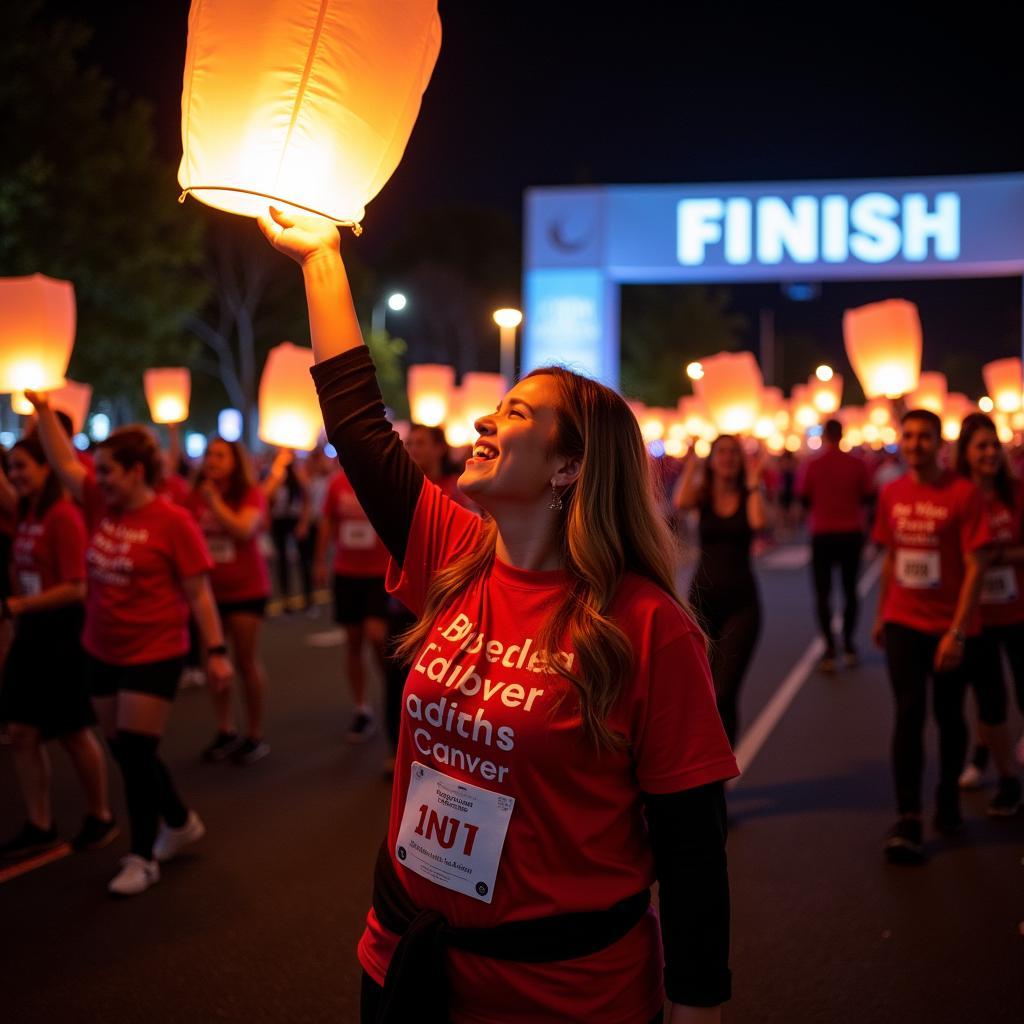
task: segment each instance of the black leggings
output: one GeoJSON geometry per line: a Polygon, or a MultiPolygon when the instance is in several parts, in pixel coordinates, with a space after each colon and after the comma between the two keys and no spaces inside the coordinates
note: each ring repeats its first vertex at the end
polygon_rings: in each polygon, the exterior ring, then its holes
{"type": "MultiPolygon", "coordinates": [[[[364,971],[362,975],[360,1010],[360,1024],[376,1024],[383,989],[364,971]]],[[[651,1020],[649,1024],[663,1024],[663,1011],[659,1011],[651,1020]]]]}
{"type": "Polygon", "coordinates": [[[735,746],[738,730],[738,698],[740,689],[758,640],[761,622],[761,607],[756,595],[727,606],[697,598],[695,592],[691,600],[710,641],[709,659],[719,712],[730,744],[735,746]]]}
{"type": "MultiPolygon", "coordinates": [[[[294,537],[298,521],[297,517],[276,517],[271,520],[271,536],[275,552],[276,571],[278,579],[279,596],[283,599],[287,599],[290,594],[289,539],[294,537]]],[[[300,544],[296,538],[296,545],[300,544]]]]}
{"type": "Polygon", "coordinates": [[[853,651],[859,604],[857,590],[857,581],[864,535],[859,532],[820,534],[812,537],[812,569],[819,625],[829,652],[834,652],[835,645],[832,633],[831,594],[833,566],[839,565],[844,596],[843,637],[844,646],[847,651],[853,651]]]}
{"type": "Polygon", "coordinates": [[[895,623],[886,623],[885,628],[885,651],[895,704],[895,725],[892,742],[892,758],[898,810],[899,814],[920,814],[922,807],[921,789],[924,764],[924,732],[927,709],[927,680],[931,675],[933,708],[939,735],[939,801],[954,803],[958,800],[958,778],[965,761],[967,745],[967,730],[964,715],[965,687],[970,665],[977,656],[976,639],[967,640],[963,664],[952,672],[936,673],[932,667],[940,636],[928,634],[895,623]]]}

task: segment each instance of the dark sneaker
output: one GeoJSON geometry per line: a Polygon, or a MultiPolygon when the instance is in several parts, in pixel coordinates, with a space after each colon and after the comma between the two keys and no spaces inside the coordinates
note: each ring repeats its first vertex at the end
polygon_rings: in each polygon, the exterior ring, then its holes
{"type": "Polygon", "coordinates": [[[958,803],[939,803],[933,821],[935,830],[944,836],[951,837],[962,834],[965,830],[965,824],[958,803]]]}
{"type": "Polygon", "coordinates": [[[1020,781],[1015,777],[1010,776],[1001,778],[994,796],[986,808],[987,814],[993,817],[1013,817],[1019,812],[1021,805],[1022,790],[1020,781]]]}
{"type": "Polygon", "coordinates": [[[234,751],[230,756],[232,762],[239,765],[248,765],[259,761],[270,753],[270,747],[263,739],[246,738],[234,751]]]}
{"type": "Polygon", "coordinates": [[[858,652],[853,648],[847,648],[843,655],[842,662],[844,668],[852,669],[860,666],[860,660],[858,652]]]}
{"type": "Polygon", "coordinates": [[[890,863],[912,865],[924,862],[923,832],[921,820],[914,818],[900,818],[892,828],[884,846],[885,856],[890,863]]]}
{"type": "Polygon", "coordinates": [[[357,709],[345,739],[350,743],[357,744],[365,742],[376,730],[376,724],[372,712],[357,709]]]}
{"type": "Polygon", "coordinates": [[[827,650],[818,663],[818,670],[823,673],[828,674],[835,674],[837,665],[835,652],[827,650]]]}
{"type": "Polygon", "coordinates": [[[237,733],[229,733],[219,732],[208,747],[203,750],[201,758],[205,761],[215,763],[223,762],[229,759],[232,755],[241,745],[241,741],[237,733]]]}
{"type": "Polygon", "coordinates": [[[113,817],[107,821],[103,821],[91,815],[86,815],[79,831],[72,841],[72,847],[77,852],[91,851],[102,849],[115,839],[121,833],[113,817]]]}
{"type": "Polygon", "coordinates": [[[18,860],[30,857],[57,847],[62,843],[54,826],[47,830],[41,829],[31,823],[27,822],[19,833],[0,846],[0,860],[18,860]]]}

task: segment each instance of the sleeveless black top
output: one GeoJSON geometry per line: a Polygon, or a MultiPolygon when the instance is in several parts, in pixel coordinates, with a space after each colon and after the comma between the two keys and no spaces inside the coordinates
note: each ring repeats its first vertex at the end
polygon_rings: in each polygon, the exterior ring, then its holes
{"type": "Polygon", "coordinates": [[[751,549],[755,534],[749,523],[745,492],[735,513],[726,517],[716,514],[710,496],[699,507],[699,528],[700,556],[693,583],[693,597],[700,603],[708,602],[737,604],[757,599],[757,588],[751,560],[751,549]]]}

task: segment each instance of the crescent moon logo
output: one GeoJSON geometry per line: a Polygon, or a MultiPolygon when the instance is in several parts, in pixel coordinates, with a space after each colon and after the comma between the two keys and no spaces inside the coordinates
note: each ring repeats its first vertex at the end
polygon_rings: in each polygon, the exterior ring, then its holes
{"type": "Polygon", "coordinates": [[[569,217],[553,221],[549,225],[547,231],[548,238],[553,247],[565,253],[575,253],[586,247],[590,242],[590,225],[578,218],[569,217]]]}

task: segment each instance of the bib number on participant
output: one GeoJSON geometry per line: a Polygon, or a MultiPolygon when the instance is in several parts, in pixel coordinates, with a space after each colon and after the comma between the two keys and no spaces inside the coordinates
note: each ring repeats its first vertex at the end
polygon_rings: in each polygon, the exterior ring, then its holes
{"type": "Polygon", "coordinates": [[[895,560],[895,574],[898,584],[909,589],[930,589],[939,588],[941,581],[941,558],[939,550],[922,550],[901,548],[897,550],[895,560]]]}
{"type": "Polygon", "coordinates": [[[209,535],[206,539],[211,558],[217,564],[229,563],[236,561],[236,546],[232,538],[222,535],[209,535]]]}
{"type": "Polygon", "coordinates": [[[42,592],[42,586],[41,575],[38,573],[23,571],[18,572],[20,592],[24,596],[36,596],[42,592]]]}
{"type": "Polygon", "coordinates": [[[340,543],[343,548],[349,550],[368,550],[374,547],[376,536],[372,526],[367,520],[343,520],[340,526],[340,543]]]}
{"type": "Polygon", "coordinates": [[[403,866],[434,883],[488,904],[492,901],[498,867],[515,799],[460,781],[413,761],[403,815],[395,850],[396,857],[403,866]]]}
{"type": "Polygon", "coordinates": [[[983,576],[980,600],[982,604],[991,605],[998,605],[1011,603],[1017,600],[1018,596],[1017,576],[1013,566],[996,566],[987,570],[983,576]]]}

